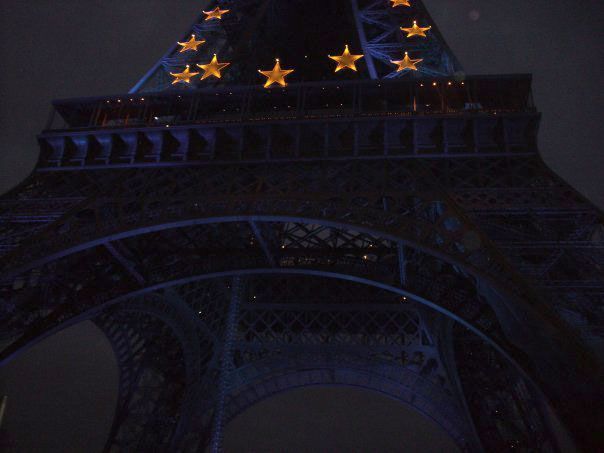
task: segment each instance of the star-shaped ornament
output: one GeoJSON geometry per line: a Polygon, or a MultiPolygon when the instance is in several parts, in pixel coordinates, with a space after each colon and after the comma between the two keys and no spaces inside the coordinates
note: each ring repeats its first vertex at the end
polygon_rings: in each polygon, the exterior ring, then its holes
{"type": "Polygon", "coordinates": [[[407,38],[411,37],[416,36],[426,37],[426,31],[429,31],[431,28],[431,26],[424,27],[420,27],[417,25],[417,21],[413,21],[413,26],[409,28],[407,28],[401,27],[401,30],[406,32],[407,34],[407,38]]]}
{"type": "Polygon", "coordinates": [[[410,7],[411,5],[410,6],[409,0],[390,0],[392,3],[391,7],[404,6],[410,7]]]}
{"type": "Polygon", "coordinates": [[[412,59],[408,56],[408,52],[405,52],[405,56],[403,60],[395,61],[389,61],[398,66],[396,71],[398,72],[406,70],[410,70],[417,71],[418,69],[416,65],[424,60],[422,59],[412,59]]]}
{"type": "Polygon", "coordinates": [[[202,74],[201,81],[211,76],[221,79],[221,70],[227,67],[231,63],[219,63],[215,53],[210,63],[206,64],[197,64],[198,67],[205,71],[203,75],[202,74]]]}
{"type": "Polygon", "coordinates": [[[335,72],[337,72],[344,68],[348,68],[354,70],[352,71],[357,71],[356,65],[355,63],[358,59],[363,58],[364,55],[353,55],[350,53],[348,45],[345,45],[344,53],[340,56],[334,56],[328,55],[328,57],[338,63],[335,72]]]}
{"type": "Polygon", "coordinates": [[[275,65],[273,69],[269,71],[265,71],[259,70],[259,74],[260,73],[268,78],[264,85],[264,88],[267,88],[273,84],[276,83],[284,87],[287,85],[284,77],[295,71],[293,70],[285,70],[281,69],[280,62],[277,58],[275,65]]]}
{"type": "Polygon", "coordinates": [[[195,34],[192,34],[190,40],[186,42],[178,42],[177,44],[183,47],[179,50],[179,54],[187,51],[197,51],[198,47],[206,42],[207,41],[203,39],[199,40],[196,40],[196,38],[195,34]]]}
{"type": "Polygon", "coordinates": [[[185,70],[181,73],[171,73],[169,74],[175,78],[172,82],[172,85],[179,83],[185,83],[189,84],[191,79],[192,78],[199,74],[199,72],[190,72],[190,66],[188,65],[187,64],[185,70]]]}
{"type": "Polygon", "coordinates": [[[207,16],[205,19],[206,21],[214,19],[218,19],[218,20],[222,19],[222,15],[223,15],[229,12],[231,10],[222,10],[218,7],[217,7],[211,11],[208,12],[204,11],[202,12],[207,16]]]}

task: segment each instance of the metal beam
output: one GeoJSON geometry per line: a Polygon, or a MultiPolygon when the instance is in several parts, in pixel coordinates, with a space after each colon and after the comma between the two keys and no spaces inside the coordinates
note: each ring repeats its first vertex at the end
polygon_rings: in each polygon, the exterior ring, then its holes
{"type": "Polygon", "coordinates": [[[146,282],[145,278],[136,270],[134,264],[120,253],[110,241],[104,243],[105,248],[109,251],[112,256],[121,264],[123,268],[127,270],[130,275],[142,286],[144,286],[146,282]]]}
{"type": "Polygon", "coordinates": [[[400,242],[397,247],[398,251],[399,276],[401,287],[405,287],[407,280],[406,267],[407,263],[405,255],[404,245],[400,242]]]}
{"type": "Polygon", "coordinates": [[[351,0],[352,7],[358,34],[359,40],[361,43],[365,55],[365,59],[369,73],[371,79],[377,79],[379,78],[376,70],[371,52],[368,45],[368,42],[364,28],[361,17],[361,13],[358,4],[357,0],[351,0]]]}
{"type": "Polygon", "coordinates": [[[269,245],[265,239],[259,227],[256,222],[253,220],[249,222],[249,223],[255,237],[263,251],[271,267],[276,267],[276,262],[275,258],[272,253],[269,245]]]}
{"type": "Polygon", "coordinates": [[[231,301],[227,318],[226,328],[224,336],[218,388],[218,393],[214,410],[213,424],[211,436],[210,449],[211,453],[220,453],[223,449],[223,443],[225,419],[225,404],[230,388],[231,375],[233,368],[233,347],[237,331],[239,313],[239,309],[243,295],[244,286],[243,281],[241,276],[235,276],[232,281],[231,294],[231,301]]]}

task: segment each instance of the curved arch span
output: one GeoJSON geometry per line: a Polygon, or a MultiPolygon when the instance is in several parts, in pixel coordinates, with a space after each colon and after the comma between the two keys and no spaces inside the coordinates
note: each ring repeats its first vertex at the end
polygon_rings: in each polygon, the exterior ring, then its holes
{"type": "MultiPolygon", "coordinates": [[[[516,285],[515,279],[502,281],[496,277],[508,274],[501,272],[495,272],[498,268],[484,251],[477,252],[476,256],[472,253],[454,253],[421,243],[415,240],[399,236],[385,228],[379,228],[308,216],[274,215],[242,215],[214,216],[193,218],[144,226],[108,235],[70,247],[30,263],[7,274],[7,279],[20,273],[101,245],[111,246],[111,242],[156,232],[170,230],[175,230],[198,225],[219,225],[225,223],[266,224],[270,223],[316,225],[322,227],[332,228],[356,234],[366,234],[392,243],[395,254],[405,246],[455,268],[459,275],[481,288],[486,289],[500,301],[505,302],[491,306],[504,330],[508,327],[505,323],[509,321],[512,330],[516,330],[522,326],[516,321],[528,317],[536,317],[558,329],[564,330],[565,325],[560,325],[559,319],[549,316],[548,306],[537,313],[531,301],[535,298],[523,297],[526,288],[516,285]]],[[[400,254],[398,267],[402,266],[400,254]]],[[[511,342],[523,343],[510,338],[511,342]]],[[[447,245],[452,250],[454,244],[447,245]]],[[[240,268],[236,263],[232,268],[240,268]]],[[[526,335],[527,331],[519,334],[526,335]]]]}
{"type": "Polygon", "coordinates": [[[444,315],[460,324],[479,337],[492,347],[507,360],[518,373],[528,384],[540,401],[545,402],[549,401],[543,392],[531,376],[529,370],[525,369],[515,355],[513,348],[508,344],[502,344],[496,339],[491,337],[471,323],[436,303],[423,297],[401,288],[389,284],[363,277],[341,273],[312,269],[300,269],[256,268],[254,269],[242,269],[196,275],[157,284],[119,296],[76,316],[41,334],[20,340],[9,346],[2,354],[0,365],[9,361],[39,342],[59,331],[85,320],[93,318],[109,307],[153,292],[204,280],[222,279],[237,276],[274,275],[302,275],[342,280],[366,285],[409,298],[444,315]]]}
{"type": "Polygon", "coordinates": [[[199,281],[233,277],[238,276],[271,275],[302,275],[338,279],[363,284],[387,291],[402,296],[410,298],[417,302],[442,314],[459,323],[478,336],[494,348],[513,364],[513,365],[527,380],[532,381],[526,372],[508,350],[508,346],[502,344],[466,320],[436,303],[402,288],[366,278],[352,275],[321,270],[303,269],[257,268],[253,269],[232,270],[192,276],[161,283],[128,293],[105,302],[90,309],[34,337],[24,341],[18,340],[9,346],[1,354],[0,365],[7,363],[20,354],[46,338],[68,327],[93,318],[107,308],[112,306],[152,292],[199,281]]]}
{"type": "MultiPolygon", "coordinates": [[[[277,395],[297,388],[327,386],[343,386],[359,388],[381,394],[418,412],[441,427],[463,451],[468,451],[468,442],[472,437],[470,425],[461,408],[455,406],[452,400],[440,400],[429,394],[432,389],[420,385],[414,386],[415,381],[404,376],[397,380],[390,376],[381,375],[373,370],[350,366],[339,366],[333,363],[323,363],[319,361],[301,369],[284,367],[279,362],[270,372],[258,375],[253,382],[234,389],[233,396],[227,405],[227,420],[230,421],[257,403],[277,395]]],[[[399,372],[415,374],[407,369],[398,369],[399,372]]]]}
{"type": "Polygon", "coordinates": [[[106,235],[62,250],[18,267],[6,273],[7,279],[26,271],[91,248],[115,241],[166,230],[183,228],[191,226],[243,222],[257,222],[296,223],[311,224],[374,235],[402,246],[407,246],[454,266],[473,276],[482,280],[499,293],[510,299],[514,299],[518,297],[512,293],[510,285],[498,281],[491,275],[480,268],[475,266],[439,249],[382,229],[355,224],[313,217],[282,215],[228,215],[220,216],[202,217],[143,226],[125,231],[106,235]]]}

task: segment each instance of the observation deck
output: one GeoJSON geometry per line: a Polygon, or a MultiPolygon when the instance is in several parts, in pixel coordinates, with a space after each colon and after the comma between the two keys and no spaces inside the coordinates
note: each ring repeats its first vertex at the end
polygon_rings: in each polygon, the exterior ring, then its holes
{"type": "Polygon", "coordinates": [[[533,104],[530,75],[468,77],[463,80],[444,78],[398,80],[327,81],[292,84],[284,88],[264,89],[261,85],[216,87],[197,90],[177,90],[154,93],[63,100],[55,101],[47,127],[39,137],[42,149],[38,170],[66,170],[85,167],[151,166],[232,161],[264,161],[276,159],[391,158],[437,156],[441,157],[514,153],[534,153],[540,116],[533,104]]]}

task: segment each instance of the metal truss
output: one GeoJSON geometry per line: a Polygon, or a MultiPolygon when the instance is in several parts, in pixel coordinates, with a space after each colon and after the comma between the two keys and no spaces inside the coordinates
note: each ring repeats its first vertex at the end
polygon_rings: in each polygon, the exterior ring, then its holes
{"type": "MultiPolygon", "coordinates": [[[[381,392],[409,405],[441,425],[464,451],[479,450],[481,441],[472,432],[469,410],[464,407],[464,389],[455,385],[451,380],[470,386],[474,384],[473,362],[467,362],[468,351],[499,357],[462,329],[458,332],[450,328],[450,321],[423,308],[410,298],[403,299],[390,292],[344,281],[328,284],[323,278],[268,275],[246,279],[247,285],[238,287],[237,278],[200,281],[153,292],[104,309],[94,317],[114,346],[120,369],[120,397],[107,451],[158,448],[198,451],[213,440],[212,449],[221,451],[220,426],[256,402],[292,388],[315,385],[350,385],[381,392]],[[240,305],[228,304],[234,292],[240,292],[240,305]],[[450,352],[451,344],[462,345],[459,352],[450,352]]],[[[504,361],[497,362],[508,378],[498,383],[498,406],[469,406],[473,416],[492,418],[493,410],[514,411],[521,403],[529,415],[514,414],[521,425],[515,432],[495,425],[485,445],[503,448],[521,439],[547,439],[547,420],[528,384],[504,361]],[[516,394],[519,384],[525,391],[523,400],[516,394]]]]}
{"type": "Polygon", "coordinates": [[[111,433],[105,447],[106,451],[159,450],[179,449],[191,426],[192,417],[202,407],[207,409],[217,389],[214,379],[218,371],[223,332],[226,322],[225,287],[222,281],[206,284],[203,288],[183,286],[177,290],[159,291],[104,310],[92,318],[105,333],[113,346],[120,371],[119,397],[111,433]]]}
{"type": "MultiPolygon", "coordinates": [[[[104,244],[102,249],[66,257],[72,264],[55,262],[29,273],[26,285],[36,285],[31,277],[37,274],[41,293],[15,284],[19,278],[13,281],[10,300],[18,307],[32,307],[25,300],[65,301],[71,309],[66,312],[61,308],[48,318],[45,314],[53,307],[45,306],[35,310],[26,309],[27,316],[21,321],[34,328],[32,339],[40,336],[46,329],[58,327],[80,313],[86,313],[95,305],[124,291],[136,291],[140,284],[157,286],[160,277],[179,279],[172,269],[176,266],[216,273],[224,266],[217,257],[225,253],[237,261],[235,268],[258,265],[266,266],[268,273],[276,271],[274,267],[312,267],[323,272],[340,272],[385,282],[406,282],[406,289],[438,301],[438,294],[460,297],[476,293],[476,282],[462,285],[463,275],[450,266],[448,272],[443,269],[436,281],[449,283],[441,289],[434,282],[434,260],[407,244],[400,245],[386,237],[319,224],[308,224],[290,219],[281,223],[272,218],[268,221],[256,215],[246,222],[234,222],[212,226],[193,225],[189,228],[169,229],[165,233],[155,232],[109,241],[113,252],[104,244]],[[77,307],[76,299],[88,299],[89,295],[93,305],[77,307]],[[63,282],[48,278],[49,275],[64,275],[63,282]],[[112,288],[99,299],[100,287],[112,288]],[[24,300],[18,294],[24,289],[30,295],[24,300]],[[79,282],[80,288],[68,284],[69,280],[79,282]],[[201,252],[209,261],[198,260],[201,252]],[[222,237],[229,240],[224,243],[217,242],[222,237]],[[43,324],[33,324],[39,318],[43,324]],[[242,255],[237,255],[237,249],[242,250],[242,255]],[[44,298],[34,294],[46,294],[44,298]],[[85,277],[94,275],[94,280],[85,277]],[[158,248],[156,244],[167,244],[158,248]]],[[[464,312],[474,306],[466,316],[490,330],[495,324],[493,315],[488,316],[488,305],[463,302],[456,307],[441,297],[439,305],[462,316],[464,312]]],[[[11,317],[14,322],[21,317],[13,312],[11,317]]],[[[497,337],[496,330],[488,333],[497,337]]]]}
{"type": "MultiPolygon", "coordinates": [[[[485,303],[478,303],[480,299],[471,283],[464,286],[460,283],[455,283],[455,276],[453,268],[446,272],[442,272],[438,280],[443,286],[432,283],[433,274],[416,275],[412,271],[415,266],[413,261],[405,266],[407,287],[403,294],[418,298],[414,294],[422,294],[419,299],[425,302],[427,297],[431,296],[433,300],[439,297],[437,304],[433,306],[452,314],[459,320],[467,319],[466,324],[471,325],[476,332],[480,333],[491,340],[498,337],[496,323],[491,311],[485,303]],[[474,301],[470,298],[473,291],[479,299],[474,301]]],[[[390,268],[390,278],[387,273],[388,265],[379,265],[384,259],[379,257],[393,253],[386,250],[370,250],[375,247],[368,247],[361,252],[374,254],[371,260],[363,256],[351,259],[346,257],[340,258],[336,255],[323,252],[311,254],[307,253],[294,259],[297,253],[293,253],[297,247],[292,245],[292,251],[282,258],[281,265],[289,267],[294,266],[312,267],[320,270],[313,275],[323,275],[327,276],[335,272],[344,273],[351,279],[355,275],[365,278],[356,277],[356,281],[369,283],[370,279],[381,281],[391,281],[401,278],[396,272],[401,268],[395,263],[390,268]],[[377,262],[373,263],[374,258],[377,262]]],[[[15,344],[14,348],[22,348],[30,341],[35,340],[44,334],[48,321],[61,324],[77,322],[76,318],[89,315],[91,311],[91,302],[85,294],[91,291],[97,294],[93,299],[92,303],[98,307],[109,306],[121,299],[117,295],[127,287],[128,269],[123,268],[123,263],[118,261],[110,272],[107,267],[107,274],[114,282],[112,287],[103,294],[103,298],[114,296],[115,302],[109,300],[104,305],[99,298],[98,290],[93,288],[87,289],[81,288],[76,293],[77,298],[86,301],[83,307],[81,301],[78,306],[72,301],[68,303],[68,311],[64,305],[54,310],[54,314],[44,319],[36,325],[32,325],[30,331],[33,337],[27,336],[15,344]],[[119,286],[114,283],[116,279],[123,282],[119,286]]],[[[219,270],[225,265],[217,259],[218,255],[207,250],[205,253],[211,262],[192,262],[176,264],[174,260],[175,255],[167,255],[164,250],[157,250],[157,258],[165,265],[157,267],[160,263],[154,259],[150,250],[144,252],[150,265],[147,284],[152,284],[151,288],[158,288],[162,286],[155,279],[161,276],[168,278],[174,278],[176,282],[195,281],[195,278],[178,278],[170,269],[176,267],[203,269],[209,273],[208,277],[224,275],[228,274],[216,272],[212,272],[212,266],[217,265],[219,270]]],[[[259,255],[254,258],[251,249],[247,251],[244,261],[253,266],[253,261],[264,261],[263,251],[258,250],[259,255]]],[[[91,270],[84,264],[91,259],[79,259],[77,267],[82,274],[90,274],[91,270]]],[[[110,281],[104,283],[101,275],[97,271],[93,273],[96,277],[95,284],[110,287],[110,281]]],[[[56,293],[46,295],[52,300],[61,299],[69,295],[65,292],[62,297],[60,288],[56,293]]],[[[382,242],[378,238],[368,237],[361,241],[374,243],[382,242]]],[[[143,242],[154,243],[163,242],[163,239],[156,238],[150,242],[148,238],[143,238],[143,242]]],[[[310,245],[317,240],[316,234],[310,236],[307,240],[310,245]]],[[[175,254],[182,257],[189,253],[185,250],[180,250],[175,254]]],[[[250,241],[249,233],[242,236],[242,242],[250,241]]],[[[81,280],[72,268],[70,277],[81,280]]],[[[277,273],[278,269],[268,269],[264,273],[277,273]]],[[[493,343],[501,350],[501,341],[493,343]]],[[[237,234],[230,234],[231,243],[237,234]]],[[[235,255],[234,250],[228,253],[234,259],[235,255]]],[[[210,238],[206,232],[198,232],[210,238]]],[[[240,268],[244,265],[240,262],[236,267],[240,268]]],[[[388,288],[387,285],[382,284],[377,286],[388,288]]],[[[335,236],[330,231],[326,236],[335,236]]],[[[101,267],[111,265],[109,261],[101,267]]],[[[100,262],[96,261],[94,265],[99,266],[100,262]]],[[[300,269],[305,273],[314,273],[300,269]]],[[[97,260],[101,257],[96,253],[97,260]]],[[[219,228],[224,231],[224,225],[219,228]]],[[[259,272],[252,269],[253,273],[259,272]]],[[[293,268],[288,271],[293,273],[293,268]]],[[[44,289],[49,292],[49,287],[44,289]]],[[[138,294],[135,290],[132,294],[138,294]]],[[[132,296],[125,294],[127,298],[132,296]]],[[[430,266],[427,262],[423,264],[430,266]]]]}
{"type": "Polygon", "coordinates": [[[385,78],[393,78],[418,76],[423,77],[438,77],[460,75],[462,70],[459,63],[447,45],[421,1],[411,1],[411,7],[392,8],[392,4],[384,0],[351,0],[357,21],[358,33],[362,44],[370,75],[372,79],[385,78]],[[424,60],[418,67],[417,73],[410,71],[395,72],[392,61],[401,59],[407,50],[413,58],[420,58],[424,60]],[[421,25],[429,24],[432,28],[426,38],[405,38],[400,26],[410,26],[414,19],[421,25]]]}
{"type": "Polygon", "coordinates": [[[471,414],[484,451],[528,451],[551,452],[559,451],[556,441],[555,429],[544,415],[546,410],[527,386],[504,361],[481,341],[464,329],[456,326],[453,343],[457,368],[464,398],[471,414]]]}
{"type": "Polygon", "coordinates": [[[186,64],[193,66],[197,63],[207,63],[215,52],[226,59],[231,59],[239,53],[246,40],[249,40],[251,28],[257,25],[257,15],[261,17],[264,9],[269,2],[265,0],[242,0],[232,1],[222,0],[218,2],[222,9],[230,9],[231,13],[226,15],[222,20],[205,21],[205,15],[200,14],[190,28],[178,41],[188,41],[193,33],[207,40],[208,44],[200,47],[197,52],[178,53],[179,47],[176,43],[168,51],[130,91],[131,94],[162,91],[171,88],[171,78],[168,72],[181,72],[186,64]]]}
{"type": "MultiPolygon", "coordinates": [[[[193,277],[181,269],[201,269],[209,276],[225,275],[224,271],[262,268],[271,273],[281,269],[347,275],[385,285],[405,283],[406,294],[437,302],[433,306],[456,317],[514,355],[502,330],[527,339],[526,327],[551,322],[540,319],[521,326],[508,323],[511,316],[501,311],[502,300],[481,288],[499,281],[499,292],[521,300],[529,294],[517,276],[502,283],[501,278],[516,275],[496,241],[505,240],[487,228],[481,232],[473,223],[488,213],[499,215],[504,210],[534,216],[535,208],[541,204],[544,213],[564,204],[576,212],[594,212],[592,208],[552,177],[538,191],[533,182],[548,175],[539,159],[515,158],[433,160],[427,168],[421,160],[403,163],[388,161],[315,163],[241,166],[216,172],[213,167],[185,168],[128,171],[130,178],[109,192],[110,196],[91,199],[44,232],[37,243],[7,256],[7,269],[20,267],[17,261],[34,263],[34,267],[11,278],[3,292],[13,305],[8,332],[31,332],[15,345],[14,351],[68,323],[97,306],[101,307],[144,286],[156,287],[168,281],[185,281],[193,277]],[[429,181],[436,179],[450,185],[451,200],[429,181]],[[509,187],[494,202],[482,194],[495,194],[504,183],[509,187]],[[527,191],[532,195],[519,198],[508,195],[509,190],[527,191]],[[90,305],[81,306],[79,294],[90,294],[90,305]],[[437,268],[441,274],[442,287],[433,283],[437,268]],[[551,196],[556,183],[559,188],[560,199],[551,196]],[[36,300],[51,303],[33,308],[31,304],[36,300]],[[483,188],[469,189],[472,179],[483,188]],[[79,282],[76,294],[70,281],[79,282]],[[443,298],[444,294],[454,295],[451,301],[443,298]],[[99,287],[111,288],[100,293],[99,287]]],[[[590,299],[579,307],[558,298],[548,300],[554,311],[597,313],[598,299],[590,299]]],[[[579,219],[586,238],[598,230],[598,215],[579,219]]],[[[552,346],[533,344],[535,354],[552,346]]],[[[533,310],[520,303],[522,316],[533,310]]],[[[583,296],[574,287],[572,302],[583,296]]]]}
{"type": "MultiPolygon", "coordinates": [[[[351,13],[354,17],[354,28],[364,52],[369,78],[374,79],[409,77],[411,71],[396,72],[391,61],[400,59],[406,50],[414,56],[418,55],[424,60],[414,76],[427,77],[446,77],[462,75],[461,66],[441,35],[426,9],[420,1],[415,1],[410,8],[392,8],[387,0],[350,0],[351,13]],[[404,37],[399,27],[409,25],[414,19],[432,26],[427,38],[423,39],[404,37]]],[[[229,85],[248,83],[250,75],[256,68],[250,67],[259,46],[265,46],[271,42],[261,42],[262,35],[260,31],[274,21],[289,20],[288,16],[278,11],[281,5],[273,0],[219,1],[221,7],[232,11],[219,21],[205,21],[205,16],[201,14],[180,41],[187,41],[193,33],[208,41],[195,52],[178,53],[179,47],[175,44],[130,91],[132,95],[167,90],[171,88],[170,72],[180,72],[186,66],[209,61],[214,53],[221,55],[224,60],[238,60],[245,55],[245,61],[240,63],[241,68],[230,68],[225,78],[216,83],[229,85]]],[[[347,15],[340,11],[340,18],[347,15]]],[[[198,86],[195,81],[190,88],[198,86]]]]}
{"type": "Polygon", "coordinates": [[[0,355],[4,363],[51,334],[83,320],[92,320],[108,335],[121,370],[118,403],[106,451],[221,451],[224,425],[254,403],[288,389],[311,385],[352,385],[383,393],[409,405],[440,425],[464,451],[559,450],[554,412],[586,451],[594,451],[591,438],[600,417],[584,409],[600,396],[604,342],[604,216],[546,167],[535,148],[540,116],[533,106],[529,76],[460,77],[458,64],[419,0],[412,0],[412,8],[391,8],[386,0],[351,0],[351,16],[338,25],[348,34],[356,32],[364,51],[370,80],[325,81],[309,68],[309,79],[274,91],[251,86],[247,72],[280,48],[255,46],[294,16],[301,3],[264,0],[218,2],[234,12],[221,21],[197,21],[183,39],[195,33],[213,42],[196,53],[179,54],[175,47],[126,95],[54,102],[52,120],[39,138],[42,153],[34,175],[0,200],[0,336],[6,347],[0,355]],[[202,61],[215,51],[238,62],[217,85],[169,91],[166,73],[202,61]],[[400,78],[388,61],[407,51],[420,53],[425,62],[416,76],[400,78]],[[427,39],[403,40],[398,27],[413,19],[433,25],[427,39]]]}
{"type": "Polygon", "coordinates": [[[165,448],[170,445],[179,421],[180,394],[186,389],[186,368],[189,364],[184,360],[182,347],[173,336],[180,331],[171,331],[166,328],[163,317],[155,312],[152,316],[144,308],[140,310],[125,310],[110,316],[106,315],[97,322],[104,330],[114,347],[118,361],[120,377],[119,397],[113,424],[105,451],[128,450],[148,450],[154,448],[165,448]]]}

